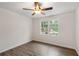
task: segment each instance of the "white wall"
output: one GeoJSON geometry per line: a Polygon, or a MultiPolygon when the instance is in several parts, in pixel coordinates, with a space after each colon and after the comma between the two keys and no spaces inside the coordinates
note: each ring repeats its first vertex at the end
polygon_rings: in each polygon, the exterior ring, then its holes
{"type": "Polygon", "coordinates": [[[79,7],[76,12],[76,50],[79,56],[79,7]]]}
{"type": "Polygon", "coordinates": [[[31,19],[22,15],[20,15],[14,12],[4,9],[1,9],[0,7],[0,52],[3,52],[4,51],[15,47],[28,42],[31,41],[31,33],[32,31],[31,32],[32,28],[31,30],[32,20],[31,19]]]}
{"type": "Polygon", "coordinates": [[[57,45],[61,46],[75,49],[76,44],[75,35],[75,19],[76,21],[75,15],[75,11],[71,11],[71,12],[64,13],[60,15],[53,16],[40,18],[33,18],[33,40],[39,41],[43,42],[57,45]],[[45,20],[54,20],[52,19],[57,19],[59,22],[60,31],[58,36],[42,35],[40,35],[40,21],[45,20]]]}
{"type": "MultiPolygon", "coordinates": [[[[3,52],[4,51],[15,47],[28,42],[32,40],[31,39],[33,38],[33,40],[44,42],[57,45],[66,47],[71,48],[73,48],[74,49],[76,45],[75,34],[75,19],[76,21],[75,15],[75,11],[67,12],[69,13],[64,13],[60,15],[53,16],[41,18],[33,18],[33,23],[32,20],[29,18],[24,16],[8,10],[0,8],[0,52],[3,52]],[[40,35],[40,21],[45,20],[54,20],[52,19],[57,19],[59,21],[60,31],[59,35],[57,36],[44,35],[40,35]],[[32,30],[32,38],[31,36],[31,29],[32,30]],[[33,31],[32,29],[33,27],[33,31]]],[[[79,46],[79,40],[77,43],[77,47],[79,47],[78,44],[79,46]]],[[[79,38],[78,35],[77,38],[79,38]]]]}

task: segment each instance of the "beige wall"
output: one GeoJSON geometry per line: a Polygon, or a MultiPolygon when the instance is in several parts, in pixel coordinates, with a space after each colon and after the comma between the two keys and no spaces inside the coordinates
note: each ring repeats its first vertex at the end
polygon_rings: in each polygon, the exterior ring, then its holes
{"type": "Polygon", "coordinates": [[[15,47],[28,42],[31,41],[31,31],[32,33],[31,29],[32,30],[31,26],[32,24],[32,20],[29,18],[24,16],[11,11],[5,9],[1,9],[0,7],[0,52],[2,52],[15,47]]]}
{"type": "Polygon", "coordinates": [[[71,11],[71,12],[64,13],[59,15],[47,17],[39,18],[33,18],[32,27],[33,25],[33,33],[32,31],[33,35],[33,40],[44,42],[57,45],[66,47],[75,49],[76,44],[75,37],[75,19],[76,21],[75,16],[75,11],[71,11]],[[59,31],[60,29],[59,34],[58,36],[44,35],[40,35],[40,21],[45,20],[54,20],[52,19],[57,19],[59,22],[59,27],[60,28],[59,31]]]}

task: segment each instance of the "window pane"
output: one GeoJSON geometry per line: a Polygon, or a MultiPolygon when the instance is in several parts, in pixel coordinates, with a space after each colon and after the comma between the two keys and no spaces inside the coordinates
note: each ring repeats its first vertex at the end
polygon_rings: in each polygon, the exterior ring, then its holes
{"type": "Polygon", "coordinates": [[[49,33],[52,34],[58,34],[58,21],[57,20],[53,20],[49,22],[49,33]]]}
{"type": "Polygon", "coordinates": [[[41,24],[41,32],[44,34],[48,34],[48,21],[42,21],[41,24]]]}

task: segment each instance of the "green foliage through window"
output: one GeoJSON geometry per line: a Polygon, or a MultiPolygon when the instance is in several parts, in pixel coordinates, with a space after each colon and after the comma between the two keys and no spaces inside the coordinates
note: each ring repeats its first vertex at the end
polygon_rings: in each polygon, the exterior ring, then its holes
{"type": "Polygon", "coordinates": [[[48,34],[48,22],[46,21],[42,22],[41,23],[41,29],[42,33],[48,34]]]}
{"type": "Polygon", "coordinates": [[[53,34],[57,35],[59,31],[59,27],[58,22],[57,20],[53,20],[51,21],[42,21],[41,24],[41,33],[46,34],[53,34]]]}

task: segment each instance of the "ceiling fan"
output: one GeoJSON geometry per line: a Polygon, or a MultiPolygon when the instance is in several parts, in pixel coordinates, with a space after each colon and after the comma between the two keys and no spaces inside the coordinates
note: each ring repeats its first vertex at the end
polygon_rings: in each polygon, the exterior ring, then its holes
{"type": "Polygon", "coordinates": [[[42,6],[42,4],[38,2],[34,2],[34,9],[23,8],[23,10],[32,10],[33,11],[32,15],[34,15],[40,13],[44,15],[45,15],[44,11],[52,10],[54,8],[52,7],[42,8],[41,4],[42,6]]]}

